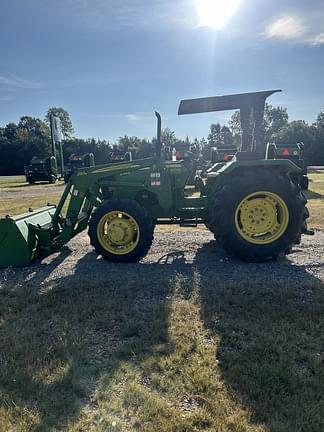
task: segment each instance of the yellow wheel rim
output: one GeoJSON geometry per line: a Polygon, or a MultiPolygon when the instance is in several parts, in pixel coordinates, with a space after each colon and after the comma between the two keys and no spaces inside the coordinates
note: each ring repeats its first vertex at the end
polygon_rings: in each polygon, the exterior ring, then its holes
{"type": "Polygon", "coordinates": [[[235,222],[236,228],[242,238],[250,243],[263,245],[272,243],[283,235],[287,228],[289,221],[289,212],[286,204],[280,196],[274,193],[265,191],[258,191],[247,196],[238,204],[235,214],[235,222]]]}
{"type": "Polygon", "coordinates": [[[133,251],[136,247],[139,241],[140,236],[140,232],[138,224],[134,218],[126,212],[116,210],[107,213],[101,218],[97,226],[97,237],[99,242],[104,249],[110,253],[117,255],[124,255],[133,251]]]}

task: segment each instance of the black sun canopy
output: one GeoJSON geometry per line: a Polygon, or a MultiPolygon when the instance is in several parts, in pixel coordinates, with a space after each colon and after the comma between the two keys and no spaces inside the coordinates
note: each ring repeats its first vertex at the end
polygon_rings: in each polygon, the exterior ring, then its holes
{"type": "Polygon", "coordinates": [[[181,100],[178,111],[179,115],[232,110],[240,109],[241,131],[242,129],[241,151],[257,151],[263,157],[264,144],[261,132],[261,127],[263,119],[265,103],[266,99],[273,94],[282,91],[278,89],[272,90],[220,96],[181,100]]]}
{"type": "Polygon", "coordinates": [[[267,91],[254,92],[220,96],[199,98],[195,99],[186,99],[181,101],[179,106],[178,115],[220,111],[240,109],[257,105],[264,104],[266,99],[273,94],[277,92],[281,92],[281,90],[269,90],[267,91]]]}

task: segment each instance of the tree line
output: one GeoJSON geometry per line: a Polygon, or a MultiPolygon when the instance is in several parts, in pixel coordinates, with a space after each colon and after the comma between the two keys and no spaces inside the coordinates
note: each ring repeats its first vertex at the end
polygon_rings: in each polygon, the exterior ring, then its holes
{"type": "MultiPolygon", "coordinates": [[[[102,164],[110,162],[114,152],[132,152],[133,158],[145,158],[153,155],[154,145],[156,141],[155,137],[150,140],[125,135],[121,137],[114,143],[104,139],[84,138],[75,137],[72,122],[68,112],[62,108],[51,107],[43,120],[29,116],[22,116],[17,124],[12,122],[0,128],[0,175],[21,174],[33,156],[45,158],[51,154],[51,144],[49,123],[51,115],[57,115],[61,120],[64,137],[64,143],[63,147],[65,164],[72,153],[79,155],[91,152],[95,155],[96,164],[102,164]]],[[[308,165],[324,165],[324,110],[319,113],[314,123],[310,124],[302,120],[289,121],[287,109],[266,104],[263,126],[264,142],[291,143],[304,142],[304,157],[308,165]]],[[[211,148],[219,145],[239,147],[240,139],[240,123],[239,112],[235,112],[226,126],[216,123],[211,124],[207,138],[181,139],[176,136],[175,132],[167,128],[162,131],[162,142],[167,146],[187,145],[193,148],[208,160],[211,148]]]]}

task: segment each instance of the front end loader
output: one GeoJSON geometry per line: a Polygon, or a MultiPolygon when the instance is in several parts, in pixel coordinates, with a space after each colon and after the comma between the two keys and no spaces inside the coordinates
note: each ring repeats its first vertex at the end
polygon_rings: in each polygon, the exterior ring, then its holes
{"type": "Polygon", "coordinates": [[[262,137],[262,126],[263,112],[266,98],[277,91],[262,92],[180,101],[179,115],[202,112],[239,109],[241,115],[242,137],[241,149],[235,154],[230,162],[217,163],[195,178],[195,188],[190,180],[195,173],[195,161],[188,152],[183,160],[170,161],[165,158],[161,138],[161,116],[156,112],[158,123],[154,156],[150,158],[81,168],[72,175],[57,206],[53,206],[16,217],[8,216],[0,221],[0,267],[28,265],[34,258],[48,255],[59,250],[73,237],[87,228],[91,243],[99,255],[113,262],[128,262],[140,260],[148,251],[152,243],[155,224],[178,224],[187,228],[203,223],[213,232],[219,243],[230,253],[248,261],[265,261],[288,253],[292,246],[300,241],[301,235],[308,232],[306,224],[307,215],[306,200],[296,179],[300,169],[293,161],[286,159],[265,159],[265,147],[262,137]]]}

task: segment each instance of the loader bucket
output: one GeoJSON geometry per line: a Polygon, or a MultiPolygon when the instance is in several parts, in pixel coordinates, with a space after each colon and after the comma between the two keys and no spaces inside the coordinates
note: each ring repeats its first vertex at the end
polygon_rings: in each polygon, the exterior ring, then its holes
{"type": "Polygon", "coordinates": [[[12,217],[8,216],[0,220],[0,268],[9,267],[15,267],[28,265],[39,253],[39,243],[32,226],[40,228],[46,228],[52,223],[52,216],[55,211],[55,206],[48,206],[35,210],[31,210],[26,213],[12,217]]]}

